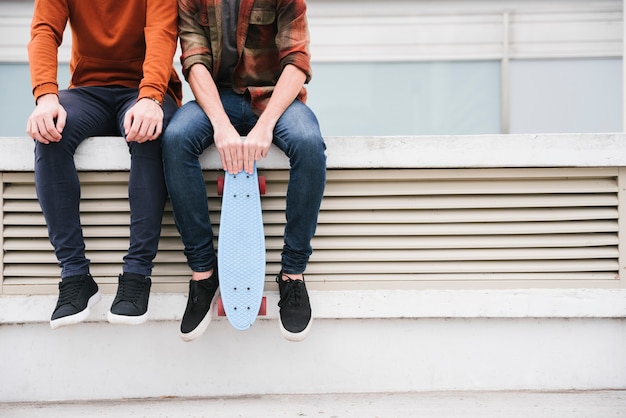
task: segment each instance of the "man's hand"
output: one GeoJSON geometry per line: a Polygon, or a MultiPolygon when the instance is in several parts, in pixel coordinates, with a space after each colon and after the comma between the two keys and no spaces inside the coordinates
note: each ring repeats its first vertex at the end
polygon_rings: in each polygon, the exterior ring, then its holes
{"type": "Polygon", "coordinates": [[[214,128],[214,140],[216,148],[219,153],[223,169],[232,174],[239,173],[243,168],[243,154],[244,144],[241,139],[240,135],[230,123],[225,123],[220,126],[216,125],[214,128]]]}
{"type": "Polygon", "coordinates": [[[26,130],[29,136],[39,142],[46,144],[53,142],[59,142],[62,137],[62,132],[65,126],[67,115],[66,111],[60,103],[56,94],[46,94],[37,98],[37,103],[36,107],[28,118],[26,130]]]}
{"type": "Polygon", "coordinates": [[[124,133],[127,141],[141,143],[154,140],[158,138],[162,132],[164,115],[161,107],[154,100],[147,98],[142,98],[126,112],[124,120],[124,133]]]}
{"type": "Polygon", "coordinates": [[[243,152],[243,170],[251,175],[254,170],[254,163],[262,158],[267,156],[273,140],[273,127],[268,126],[259,121],[248,134],[244,143],[243,152]]]}

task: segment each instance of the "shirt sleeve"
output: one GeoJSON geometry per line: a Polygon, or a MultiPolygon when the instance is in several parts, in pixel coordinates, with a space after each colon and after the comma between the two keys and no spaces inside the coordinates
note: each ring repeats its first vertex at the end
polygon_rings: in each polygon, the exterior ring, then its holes
{"type": "Polygon", "coordinates": [[[173,60],[177,43],[177,11],[178,7],[177,0],[148,0],[147,4],[145,33],[146,47],[145,57],[143,65],[143,77],[139,86],[139,98],[153,98],[162,102],[167,89],[170,78],[173,60]]]}
{"type": "Polygon", "coordinates": [[[209,26],[210,18],[208,11],[206,10],[199,11],[196,2],[188,0],[181,0],[179,3],[179,34],[182,53],[181,57],[182,71],[185,78],[188,79],[189,70],[195,64],[203,64],[212,74],[214,62],[210,42],[210,30],[209,26]]]}
{"type": "Polygon", "coordinates": [[[306,2],[303,0],[278,0],[277,29],[276,43],[279,50],[280,63],[282,68],[289,64],[293,65],[300,69],[306,76],[306,84],[310,81],[312,74],[310,63],[310,54],[309,49],[310,39],[306,14],[306,2]]]}
{"type": "Polygon", "coordinates": [[[63,40],[63,34],[68,20],[69,12],[66,0],[35,0],[33,16],[31,26],[31,37],[28,47],[29,64],[31,77],[32,91],[35,100],[45,94],[58,94],[58,83],[57,79],[58,65],[58,49],[63,40]]]}

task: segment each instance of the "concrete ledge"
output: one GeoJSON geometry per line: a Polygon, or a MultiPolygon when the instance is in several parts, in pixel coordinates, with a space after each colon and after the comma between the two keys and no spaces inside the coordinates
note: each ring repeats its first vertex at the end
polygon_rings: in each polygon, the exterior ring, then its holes
{"type": "MultiPolygon", "coordinates": [[[[413,291],[405,290],[345,291],[311,291],[310,296],[315,319],[407,319],[430,318],[626,318],[626,290],[594,289],[524,289],[520,290],[435,290],[413,291]]],[[[3,307],[0,313],[0,324],[16,324],[48,322],[57,299],[57,295],[34,295],[30,296],[1,296],[0,301],[3,307]]],[[[149,321],[180,321],[186,302],[186,294],[152,294],[150,300],[149,321]]],[[[88,322],[106,322],[106,315],[115,295],[104,294],[101,302],[94,307],[88,322]]],[[[258,320],[276,320],[278,316],[278,296],[276,292],[266,292],[268,310],[267,315],[258,320]]]]}
{"type": "Polygon", "coordinates": [[[555,318],[521,319],[455,319],[422,318],[377,320],[358,319],[334,320],[315,319],[310,335],[301,343],[289,343],[282,338],[276,321],[259,321],[247,332],[236,331],[223,320],[215,321],[200,339],[186,344],[179,337],[179,322],[152,321],[140,326],[111,325],[107,323],[85,323],[52,331],[47,323],[1,326],[0,374],[7,383],[0,391],[0,402],[113,399],[143,398],[206,397],[276,394],[351,393],[480,390],[580,390],[626,389],[626,321],[618,319],[555,318]]]}
{"type": "MultiPolygon", "coordinates": [[[[328,161],[328,169],[388,168],[489,168],[512,167],[609,167],[626,166],[626,134],[611,133],[607,134],[543,134],[509,135],[444,136],[382,137],[326,137],[328,161]]],[[[120,137],[99,137],[86,140],[77,150],[76,163],[79,170],[89,171],[128,170],[131,164],[125,142],[120,137]]],[[[0,171],[33,171],[32,151],[35,143],[26,137],[0,137],[0,171]]],[[[289,165],[285,156],[274,147],[267,159],[260,160],[258,167],[262,169],[286,169],[289,165]]],[[[204,169],[220,168],[218,155],[210,149],[200,158],[204,169]]]]}
{"type": "Polygon", "coordinates": [[[115,400],[99,401],[0,403],[0,410],[11,417],[46,418],[54,417],[83,418],[135,417],[138,411],[148,417],[205,417],[210,410],[213,416],[224,418],[257,417],[262,410],[265,417],[307,417],[326,416],[348,418],[380,417],[411,418],[419,417],[440,418],[460,417],[477,418],[525,417],[530,418],[555,418],[555,410],[562,417],[574,418],[589,417],[621,417],[626,409],[626,391],[574,391],[552,392],[508,391],[424,392],[388,393],[289,395],[265,395],[250,397],[221,397],[126,399],[122,402],[115,400]]]}

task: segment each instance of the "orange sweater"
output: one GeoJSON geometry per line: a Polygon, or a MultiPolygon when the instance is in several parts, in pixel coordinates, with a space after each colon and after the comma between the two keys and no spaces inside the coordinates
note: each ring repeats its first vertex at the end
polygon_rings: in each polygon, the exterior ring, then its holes
{"type": "Polygon", "coordinates": [[[173,57],[176,50],[177,34],[177,0],[36,0],[31,28],[31,39],[28,48],[33,94],[36,100],[40,95],[51,93],[58,94],[57,74],[58,62],[58,48],[61,44],[64,30],[69,19],[72,32],[72,47],[70,65],[72,77],[69,87],[118,85],[139,89],[139,98],[150,97],[162,102],[166,91],[180,103],[182,98],[181,82],[173,66],[173,57]]]}

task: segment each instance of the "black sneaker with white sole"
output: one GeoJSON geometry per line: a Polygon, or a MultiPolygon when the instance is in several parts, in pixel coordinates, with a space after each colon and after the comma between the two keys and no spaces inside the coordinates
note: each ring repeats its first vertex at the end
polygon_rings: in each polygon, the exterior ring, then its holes
{"type": "Polygon", "coordinates": [[[304,280],[282,280],[282,272],[275,278],[279,286],[280,300],[278,304],[280,315],[279,325],[283,337],[290,341],[298,342],[303,340],[310,330],[312,319],[310,301],[304,280]]]}
{"type": "Polygon", "coordinates": [[[119,276],[117,293],[109,312],[107,318],[110,323],[136,325],[146,322],[150,290],[151,286],[151,277],[138,274],[125,272],[119,276]]]}
{"type": "Polygon", "coordinates": [[[52,329],[81,322],[85,320],[90,314],[90,308],[100,301],[101,297],[96,283],[90,274],[65,277],[59,283],[59,295],[57,303],[52,315],[50,323],[52,329]]]}
{"type": "Polygon", "coordinates": [[[190,280],[189,294],[185,311],[181,322],[180,335],[183,341],[189,342],[198,338],[205,332],[212,318],[214,310],[215,303],[219,294],[219,284],[217,268],[214,268],[213,273],[209,278],[201,280],[190,280]]]}

